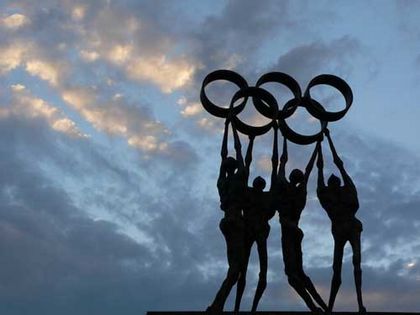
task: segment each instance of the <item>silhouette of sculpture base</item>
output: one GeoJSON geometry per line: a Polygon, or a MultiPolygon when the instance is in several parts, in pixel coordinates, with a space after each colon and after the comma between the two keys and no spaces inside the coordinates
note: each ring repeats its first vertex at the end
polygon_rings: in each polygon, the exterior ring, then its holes
{"type": "MultiPolygon", "coordinates": [[[[293,311],[258,311],[253,314],[275,315],[311,315],[314,313],[307,311],[303,312],[293,311]]],[[[197,315],[206,314],[206,312],[202,311],[201,312],[197,311],[183,311],[169,312],[171,311],[164,312],[160,312],[155,311],[151,312],[147,312],[147,315],[197,315]]],[[[376,315],[420,315],[420,312],[408,312],[410,313],[404,312],[368,312],[365,314],[376,315]]],[[[333,314],[336,315],[356,315],[360,314],[357,311],[353,312],[338,312],[334,311],[333,314]]],[[[242,312],[242,311],[238,314],[252,314],[251,312],[242,312]]],[[[223,314],[236,314],[233,312],[223,312],[223,314]]]]}

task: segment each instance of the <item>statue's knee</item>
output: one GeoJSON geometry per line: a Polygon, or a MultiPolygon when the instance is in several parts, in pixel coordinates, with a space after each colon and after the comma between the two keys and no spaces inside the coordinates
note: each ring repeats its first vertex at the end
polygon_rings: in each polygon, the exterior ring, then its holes
{"type": "Polygon", "coordinates": [[[293,274],[286,275],[288,276],[288,283],[293,287],[297,286],[299,282],[297,276],[293,274]]]}
{"type": "Polygon", "coordinates": [[[267,278],[265,273],[260,273],[259,276],[259,283],[263,283],[266,284],[267,282],[267,278]]]}
{"type": "Polygon", "coordinates": [[[245,275],[241,274],[239,276],[238,282],[238,286],[245,286],[246,284],[246,279],[245,275]]]}
{"type": "Polygon", "coordinates": [[[238,268],[232,267],[234,268],[230,268],[228,272],[227,277],[229,280],[233,280],[236,281],[240,279],[240,269],[238,268]]]}
{"type": "Polygon", "coordinates": [[[360,257],[356,256],[353,256],[352,261],[353,264],[355,268],[358,267],[359,267],[360,270],[360,267],[361,261],[360,257]]]}
{"type": "Polygon", "coordinates": [[[333,270],[334,274],[341,274],[342,266],[340,265],[333,265],[333,270]]]}
{"type": "Polygon", "coordinates": [[[341,277],[341,273],[335,273],[334,271],[333,278],[333,282],[336,284],[341,285],[342,282],[341,277]]]}
{"type": "Polygon", "coordinates": [[[302,281],[303,280],[305,284],[309,284],[313,282],[311,280],[305,273],[302,277],[302,281]]]}

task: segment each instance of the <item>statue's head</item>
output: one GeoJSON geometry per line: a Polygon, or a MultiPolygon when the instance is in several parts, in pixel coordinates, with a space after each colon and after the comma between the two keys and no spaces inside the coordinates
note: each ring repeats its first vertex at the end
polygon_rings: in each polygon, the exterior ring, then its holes
{"type": "Polygon", "coordinates": [[[328,182],[328,187],[335,189],[339,188],[341,184],[341,182],[340,178],[336,176],[333,174],[329,177],[328,182]]]}
{"type": "Polygon", "coordinates": [[[289,176],[290,183],[295,186],[299,185],[298,184],[302,183],[304,179],[304,175],[302,171],[298,169],[293,169],[289,176]]]}
{"type": "Polygon", "coordinates": [[[259,176],[255,178],[253,182],[253,188],[254,188],[259,191],[263,191],[266,185],[266,181],[261,177],[259,176]]]}
{"type": "Polygon", "coordinates": [[[228,174],[233,174],[238,167],[238,163],[236,159],[232,157],[228,157],[224,159],[222,165],[223,163],[223,166],[226,170],[228,174]]]}

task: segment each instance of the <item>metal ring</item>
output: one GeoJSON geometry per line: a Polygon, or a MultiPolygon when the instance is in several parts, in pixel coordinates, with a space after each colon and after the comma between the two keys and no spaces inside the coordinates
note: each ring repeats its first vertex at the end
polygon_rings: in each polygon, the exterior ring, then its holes
{"type": "Polygon", "coordinates": [[[205,88],[208,84],[218,80],[223,80],[231,82],[238,86],[240,90],[244,89],[248,87],[247,81],[243,77],[237,73],[233,71],[227,70],[217,70],[210,73],[204,78],[200,93],[200,99],[203,106],[209,113],[215,116],[222,118],[227,118],[232,109],[232,114],[236,116],[238,114],[243,110],[247,101],[247,97],[240,104],[235,107],[231,108],[227,108],[221,107],[217,105],[210,101],[205,92],[205,88]]]}
{"type": "Polygon", "coordinates": [[[351,89],[349,85],[342,79],[334,75],[322,74],[312,79],[309,84],[305,92],[304,97],[308,103],[306,107],[309,113],[315,117],[321,120],[330,122],[340,120],[347,112],[352,104],[353,98],[353,94],[351,89]],[[322,106],[320,107],[316,106],[314,102],[320,105],[320,104],[311,98],[310,91],[311,88],[317,85],[322,85],[320,84],[332,86],[337,89],[343,96],[345,100],[346,104],[345,109],[335,112],[330,112],[325,110],[322,106]]]}
{"type": "MultiPolygon", "coordinates": [[[[327,126],[327,121],[320,120],[321,129],[318,133],[311,135],[304,135],[297,132],[290,128],[286,123],[286,119],[282,117],[278,117],[278,122],[279,128],[285,138],[290,141],[297,144],[304,145],[310,144],[318,141],[322,139],[324,130],[327,126]]],[[[298,104],[296,99],[292,99],[284,105],[283,111],[287,111],[289,107],[307,107],[301,100],[298,104]]],[[[319,110],[323,109],[322,105],[316,101],[312,100],[314,103],[311,105],[319,110]]]]}
{"type": "MultiPolygon", "coordinates": [[[[281,84],[287,86],[293,94],[295,99],[299,101],[301,98],[301,89],[298,83],[295,79],[288,75],[284,73],[280,72],[270,72],[261,76],[257,81],[256,86],[259,87],[263,84],[273,82],[281,84]]],[[[289,107],[285,110],[286,107],[279,111],[278,117],[286,118],[290,117],[294,113],[297,108],[297,106],[293,107],[289,107]]],[[[262,101],[256,98],[253,98],[253,101],[257,109],[261,105],[262,101]]],[[[266,114],[260,112],[264,115],[266,114]]],[[[295,103],[298,104],[298,102],[295,103]]]]}
{"type": "Polygon", "coordinates": [[[276,121],[279,111],[277,102],[274,96],[266,90],[258,87],[248,87],[238,91],[233,97],[231,103],[231,107],[237,101],[242,98],[248,99],[248,97],[257,98],[261,100],[260,104],[256,107],[257,111],[262,114],[266,117],[272,119],[272,121],[262,126],[252,126],[247,124],[241,121],[235,114],[232,119],[236,129],[242,133],[248,135],[258,136],[264,134],[270,130],[276,121]]]}

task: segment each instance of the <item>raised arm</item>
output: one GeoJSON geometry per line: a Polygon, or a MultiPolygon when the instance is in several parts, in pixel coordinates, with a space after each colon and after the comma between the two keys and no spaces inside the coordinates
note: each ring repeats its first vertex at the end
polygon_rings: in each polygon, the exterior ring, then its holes
{"type": "Polygon", "coordinates": [[[250,169],[250,167],[252,160],[253,142],[254,143],[255,136],[251,135],[250,137],[249,135],[249,142],[245,158],[245,162],[246,176],[249,177],[250,169]]]}
{"type": "Polygon", "coordinates": [[[221,150],[221,164],[219,174],[219,179],[222,178],[225,173],[225,171],[224,162],[227,157],[228,153],[228,133],[229,123],[230,123],[229,119],[226,119],[225,124],[225,126],[223,138],[221,150]]]}
{"type": "Polygon", "coordinates": [[[352,180],[345,170],[343,163],[343,162],[339,157],[337,153],[334,145],[331,138],[328,128],[326,128],[325,133],[326,136],[328,140],[331,151],[333,156],[333,160],[340,172],[343,179],[345,185],[350,185],[354,187],[356,187],[355,186],[352,180]]]}
{"type": "Polygon", "coordinates": [[[271,158],[272,164],[271,182],[270,185],[270,191],[276,186],[277,182],[277,178],[278,158],[278,128],[277,124],[274,124],[274,134],[273,147],[272,160],[271,158]]]}
{"type": "Polygon", "coordinates": [[[228,152],[228,130],[230,121],[227,119],[226,118],[225,124],[224,133],[221,150],[221,155],[222,161],[227,158],[228,152]]]}
{"type": "Polygon", "coordinates": [[[318,153],[318,147],[319,147],[321,142],[319,141],[318,141],[313,152],[309,161],[305,169],[304,181],[305,185],[307,184],[310,174],[314,165],[315,160],[318,153]]]}
{"type": "Polygon", "coordinates": [[[278,179],[282,181],[286,181],[285,168],[288,158],[287,145],[287,141],[285,137],[283,137],[283,151],[280,160],[280,164],[278,174],[278,179]]]}
{"type": "Polygon", "coordinates": [[[233,123],[232,122],[232,126],[234,138],[234,146],[236,153],[236,158],[238,165],[238,170],[246,168],[245,167],[245,166],[241,150],[242,147],[240,141],[238,133],[233,123]]]}
{"type": "Polygon", "coordinates": [[[325,182],[324,178],[323,169],[324,164],[323,162],[322,147],[320,143],[317,147],[318,152],[317,159],[318,177],[318,189],[323,188],[325,188],[325,182]]]}

